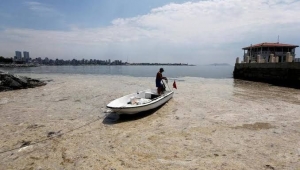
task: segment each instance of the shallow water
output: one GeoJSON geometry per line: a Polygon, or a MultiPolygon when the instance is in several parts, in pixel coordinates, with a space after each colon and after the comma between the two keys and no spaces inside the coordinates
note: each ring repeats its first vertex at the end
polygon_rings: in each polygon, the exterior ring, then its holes
{"type": "Polygon", "coordinates": [[[111,100],[136,91],[154,87],[154,79],[150,77],[131,77],[123,76],[62,74],[29,74],[33,78],[40,78],[49,81],[47,85],[41,87],[0,93],[0,167],[4,169],[84,169],[202,169],[296,169],[300,167],[300,111],[300,91],[295,89],[272,86],[267,84],[229,79],[214,79],[186,77],[176,82],[178,88],[170,101],[156,110],[132,116],[119,116],[111,112],[105,107],[111,100]]]}

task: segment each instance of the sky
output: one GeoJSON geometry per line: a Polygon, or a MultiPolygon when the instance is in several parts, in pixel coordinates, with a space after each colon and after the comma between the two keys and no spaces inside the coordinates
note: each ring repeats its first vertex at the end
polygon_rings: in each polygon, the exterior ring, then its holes
{"type": "MultiPolygon", "coordinates": [[[[16,51],[28,51],[31,58],[39,57],[43,58],[47,57],[53,59],[80,59],[119,60],[131,62],[172,63],[184,63],[202,65],[202,64],[225,63],[233,64],[238,56],[241,60],[244,53],[242,48],[253,44],[265,42],[278,42],[283,43],[300,45],[300,0],[193,0],[189,1],[183,0],[75,0],[45,0],[41,1],[19,0],[0,0],[0,56],[9,57],[14,57],[16,51]]],[[[300,50],[296,49],[296,57],[300,56],[300,50]]]]}

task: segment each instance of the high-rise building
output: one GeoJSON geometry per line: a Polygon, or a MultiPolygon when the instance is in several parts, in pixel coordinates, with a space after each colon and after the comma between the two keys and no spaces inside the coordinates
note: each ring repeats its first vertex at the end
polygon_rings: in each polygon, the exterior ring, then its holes
{"type": "Polygon", "coordinates": [[[19,59],[19,62],[22,58],[22,52],[20,51],[15,51],[16,56],[15,56],[18,61],[19,59]]]}
{"type": "Polygon", "coordinates": [[[23,51],[24,61],[28,62],[30,57],[29,56],[29,52],[25,51],[23,51]]]}

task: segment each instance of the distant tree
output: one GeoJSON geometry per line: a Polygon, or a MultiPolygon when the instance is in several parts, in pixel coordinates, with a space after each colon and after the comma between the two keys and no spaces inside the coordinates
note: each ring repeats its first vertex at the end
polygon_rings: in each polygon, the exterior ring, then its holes
{"type": "Polygon", "coordinates": [[[5,58],[2,56],[0,56],[0,63],[3,63],[8,64],[13,62],[12,58],[5,58]]]}

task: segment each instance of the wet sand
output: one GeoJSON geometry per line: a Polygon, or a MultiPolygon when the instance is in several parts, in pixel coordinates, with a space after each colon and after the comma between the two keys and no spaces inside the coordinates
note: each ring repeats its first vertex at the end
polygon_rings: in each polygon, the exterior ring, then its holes
{"type": "MultiPolygon", "coordinates": [[[[55,75],[31,74],[30,77],[50,80],[46,86],[36,88],[5,92],[0,93],[0,169],[102,169],[106,170],[137,169],[180,169],[184,170],[209,169],[300,169],[300,90],[273,86],[267,84],[229,79],[181,78],[176,82],[178,88],[170,101],[158,109],[133,116],[119,116],[111,112],[105,107],[107,103],[114,99],[135,91],[154,87],[154,78],[143,78],[119,76],[79,75],[55,75]]],[[[173,82],[169,82],[170,88],[173,82]]]]}

